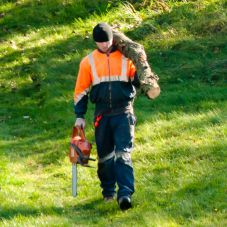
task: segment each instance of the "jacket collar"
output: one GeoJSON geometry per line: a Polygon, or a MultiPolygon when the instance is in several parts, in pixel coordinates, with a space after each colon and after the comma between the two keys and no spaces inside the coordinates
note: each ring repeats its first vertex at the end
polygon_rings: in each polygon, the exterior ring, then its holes
{"type": "MultiPolygon", "coordinates": [[[[117,51],[117,48],[114,44],[113,46],[112,44],[111,49],[109,53],[111,53],[117,51]]],[[[104,52],[97,48],[98,51],[103,54],[107,54],[108,53],[104,52]]]]}

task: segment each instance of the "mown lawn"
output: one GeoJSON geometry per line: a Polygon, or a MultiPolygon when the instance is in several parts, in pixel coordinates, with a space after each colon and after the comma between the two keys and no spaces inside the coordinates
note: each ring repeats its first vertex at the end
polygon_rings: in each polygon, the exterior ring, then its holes
{"type": "MultiPolygon", "coordinates": [[[[227,204],[226,190],[227,152],[227,88],[226,84],[227,68],[227,6],[226,1],[160,1],[137,1],[136,3],[119,5],[105,1],[91,1],[90,4],[82,1],[2,1],[0,5],[0,151],[0,226],[227,226],[226,212],[227,204]],[[123,212],[119,210],[116,201],[109,203],[103,202],[96,173],[96,163],[90,163],[95,168],[86,168],[78,167],[78,195],[75,199],[71,195],[71,166],[67,156],[71,130],[74,123],[73,104],[73,88],[80,60],[95,47],[90,34],[92,27],[101,20],[114,24],[120,24],[122,29],[128,36],[144,45],[150,62],[155,72],[159,75],[162,92],[159,98],[153,101],[147,99],[143,94],[139,94],[135,101],[135,111],[137,118],[137,125],[133,158],[136,181],[136,192],[133,198],[133,209],[123,212]]],[[[93,105],[88,106],[86,134],[90,141],[94,142],[93,115],[93,105]]],[[[95,144],[91,156],[96,157],[95,144]]]]}

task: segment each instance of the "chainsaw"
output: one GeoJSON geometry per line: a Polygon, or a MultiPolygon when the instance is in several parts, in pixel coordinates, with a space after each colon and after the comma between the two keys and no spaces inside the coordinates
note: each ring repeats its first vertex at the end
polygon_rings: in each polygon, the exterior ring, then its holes
{"type": "Polygon", "coordinates": [[[95,161],[95,159],[91,158],[90,159],[90,155],[92,147],[91,143],[86,139],[85,134],[83,128],[76,126],[74,126],[71,138],[70,145],[69,159],[72,164],[72,194],[75,198],[77,195],[77,164],[79,164],[86,167],[91,167],[88,165],[88,161],[90,160],[95,161]]]}

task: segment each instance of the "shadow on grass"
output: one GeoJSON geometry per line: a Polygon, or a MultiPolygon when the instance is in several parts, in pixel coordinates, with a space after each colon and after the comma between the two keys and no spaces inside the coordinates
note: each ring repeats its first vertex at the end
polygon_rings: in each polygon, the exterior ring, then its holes
{"type": "Polygon", "coordinates": [[[59,215],[63,213],[63,208],[54,207],[50,207],[41,209],[37,208],[27,207],[23,205],[22,206],[14,207],[16,208],[11,208],[0,210],[0,220],[6,219],[10,220],[19,215],[26,217],[32,216],[35,217],[39,216],[43,214],[49,214],[49,213],[53,214],[57,214],[59,215]]]}
{"type": "MultiPolygon", "coordinates": [[[[91,47],[91,39],[88,48],[81,37],[73,37],[61,42],[43,47],[30,49],[28,54],[38,59],[29,65],[23,65],[11,68],[12,71],[20,71],[23,76],[28,68],[28,73],[34,72],[46,75],[45,79],[41,81],[41,86],[39,90],[34,90],[26,85],[20,87],[15,91],[4,90],[1,94],[1,126],[0,133],[5,143],[1,148],[1,155],[12,158],[27,157],[37,153],[41,154],[39,161],[44,164],[56,163],[66,155],[61,151],[69,147],[65,141],[56,141],[70,136],[73,120],[73,109],[69,90],[73,92],[74,82],[76,73],[81,55],[74,56],[73,46],[85,47],[88,51],[91,47]],[[66,59],[62,56],[72,53],[71,61],[66,59]],[[22,118],[26,115],[30,117],[28,121],[22,118]],[[67,79],[63,76],[67,74],[67,79]]],[[[226,89],[223,85],[213,86],[198,83],[197,77],[188,81],[187,75],[183,78],[185,83],[178,82],[178,85],[168,84],[180,76],[173,75],[178,73],[178,66],[181,70],[179,75],[183,75],[185,68],[180,67],[182,62],[193,65],[195,55],[189,57],[194,49],[184,49],[185,45],[199,46],[197,40],[179,42],[173,46],[171,51],[165,48],[149,52],[149,56],[154,55],[159,68],[162,91],[161,96],[156,100],[152,102],[141,96],[135,101],[135,107],[138,118],[138,126],[152,120],[155,115],[163,115],[167,118],[174,112],[195,114],[214,109],[225,110],[223,105],[227,98],[226,89]],[[172,66],[176,67],[171,73],[172,78],[163,78],[163,72],[167,74],[166,68],[172,66]],[[188,55],[171,55],[177,50],[186,51],[188,55]],[[176,56],[182,57],[181,62],[176,61],[176,56]],[[162,87],[162,80],[165,82],[162,87]]],[[[190,182],[181,189],[180,185],[174,192],[166,193],[164,189],[170,184],[171,173],[170,168],[156,170],[157,177],[149,178],[153,185],[148,184],[147,191],[143,191],[138,194],[152,194],[153,201],[148,203],[148,208],[160,209],[166,214],[181,222],[181,217],[188,219],[197,215],[193,210],[200,210],[199,215],[204,216],[213,213],[212,203],[218,207],[218,200],[214,201],[219,191],[223,189],[214,183],[220,171],[215,171],[210,175],[204,175],[190,182]],[[154,183],[158,185],[158,191],[150,193],[154,183]],[[205,186],[200,186],[200,182],[206,182],[205,186]],[[183,204],[187,206],[184,210],[183,204]],[[168,176],[162,175],[164,172],[168,176]]],[[[57,208],[59,207],[33,208],[23,206],[6,210],[0,210],[0,219],[11,219],[17,215],[30,216],[39,216],[43,213],[52,215],[52,213],[68,217],[82,224],[87,222],[87,213],[92,214],[94,222],[98,222],[100,218],[116,210],[111,211],[102,207],[98,213],[96,208],[101,206],[101,200],[95,200],[90,202],[81,203],[73,207],[57,208]],[[82,216],[77,217],[75,213],[82,216]]],[[[172,153],[166,153],[167,157],[173,160],[186,159],[189,154],[183,152],[176,154],[173,149],[172,153]]],[[[196,74],[200,78],[208,64],[204,60],[196,71],[190,69],[186,74],[196,74]]],[[[223,39],[219,40],[218,47],[223,49],[214,58],[222,59],[227,55],[223,39]]],[[[45,25],[46,16],[38,24],[35,20],[32,29],[44,26],[50,26],[55,23],[52,19],[45,25]]],[[[4,61],[17,60],[22,53],[19,51],[5,56],[4,61]]],[[[24,21],[24,17],[20,18],[19,11],[23,12],[22,8],[14,12],[10,12],[16,19],[24,21]]],[[[210,41],[210,50],[205,57],[213,53],[215,40],[215,35],[210,41]]],[[[155,19],[161,26],[165,20],[165,15],[155,19]]],[[[180,8],[176,8],[169,23],[172,24],[177,10],[183,10],[180,8]]],[[[200,121],[195,127],[203,127],[208,121],[200,121]]],[[[142,26],[133,32],[139,33],[146,29],[142,26]]],[[[136,200],[137,210],[144,200],[136,200]]],[[[206,44],[208,39],[200,38],[200,42],[206,44]]],[[[92,123],[92,114],[89,110],[88,117],[92,123]]],[[[14,29],[15,25],[13,21],[10,29],[14,29]]],[[[203,46],[199,51],[202,57],[203,46]]],[[[70,17],[66,23],[73,22],[70,17]]],[[[208,159],[216,154],[210,154],[211,156],[204,158],[208,159]]],[[[202,158],[194,156],[196,160],[202,158]]],[[[204,151],[210,147],[204,147],[204,151]]],[[[192,12],[191,16],[196,15],[192,12]]]]}
{"type": "Polygon", "coordinates": [[[224,159],[226,143],[218,142],[220,143],[209,144],[200,146],[196,149],[190,146],[186,149],[185,147],[180,147],[176,150],[169,149],[168,151],[164,152],[149,154],[144,159],[149,160],[150,167],[143,166],[140,170],[140,177],[137,181],[137,189],[140,191],[136,198],[138,205],[147,211],[143,216],[152,215],[152,209],[156,215],[162,217],[171,217],[178,224],[182,224],[186,225],[198,222],[199,224],[201,219],[207,220],[206,223],[219,224],[223,227],[224,221],[221,217],[224,217],[225,213],[225,201],[226,193],[225,187],[226,183],[225,174],[227,167],[224,159]]]}
{"type": "MultiPolygon", "coordinates": [[[[186,222],[196,221],[197,219],[206,218],[210,216],[216,216],[218,213],[224,215],[225,205],[224,199],[225,197],[225,178],[222,171],[226,171],[226,167],[220,165],[212,166],[212,171],[210,171],[206,174],[197,175],[196,179],[189,180],[189,183],[172,193],[165,193],[164,190],[160,193],[155,196],[155,202],[163,207],[163,211],[166,211],[168,215],[171,215],[179,224],[183,222],[182,224],[186,222]]],[[[168,188],[168,185],[164,186],[164,184],[161,185],[165,188],[168,188]]],[[[168,184],[171,184],[170,180],[168,184]]],[[[160,176],[163,177],[163,175],[160,176]]]]}
{"type": "Polygon", "coordinates": [[[56,25],[60,25],[69,24],[76,20],[80,18],[84,20],[92,14],[99,14],[106,13],[108,8],[110,7],[109,1],[98,0],[84,1],[66,1],[52,0],[50,1],[28,1],[23,3],[16,1],[13,4],[8,10],[5,10],[0,22],[2,28],[0,32],[1,32],[1,39],[8,38],[6,37],[10,35],[19,33],[24,34],[28,31],[56,25]]]}
{"type": "Polygon", "coordinates": [[[145,47],[149,60],[155,71],[160,77],[160,82],[163,83],[174,83],[173,84],[197,80],[212,84],[217,82],[226,83],[227,79],[227,63],[226,59],[227,53],[227,41],[226,36],[227,32],[226,28],[227,22],[227,16],[222,14],[226,11],[226,5],[224,1],[220,1],[220,3],[210,3],[201,9],[197,2],[190,2],[176,6],[169,12],[151,16],[150,18],[144,20],[139,27],[127,33],[131,38],[143,43],[145,47]]]}
{"type": "Polygon", "coordinates": [[[103,199],[98,199],[84,202],[79,202],[79,204],[71,206],[58,207],[52,206],[54,207],[40,207],[35,208],[35,207],[20,206],[12,208],[8,208],[0,210],[0,221],[11,220],[18,216],[31,217],[39,217],[44,215],[47,216],[53,216],[66,217],[70,222],[80,224],[85,224],[98,223],[102,219],[108,218],[108,215],[115,213],[119,210],[117,206],[108,203],[104,203],[103,199]],[[89,218],[88,216],[89,213],[89,218]]]}
{"type": "MultiPolygon", "coordinates": [[[[180,224],[189,224],[218,214],[223,216],[225,208],[225,178],[223,170],[223,167],[227,167],[222,163],[216,165],[213,163],[210,167],[209,171],[201,173],[201,175],[197,175],[194,179],[180,179],[186,181],[180,186],[176,187],[178,179],[169,168],[161,171],[161,172],[148,175],[146,186],[142,184],[140,193],[134,195],[134,208],[128,211],[125,215],[118,218],[118,212],[121,212],[116,203],[104,203],[102,199],[98,199],[82,201],[77,202],[77,205],[60,207],[54,206],[41,207],[33,208],[35,207],[19,206],[0,210],[0,221],[11,220],[18,216],[38,218],[42,216],[55,216],[67,218],[67,223],[77,223],[77,225],[95,224],[102,223],[117,224],[119,221],[123,224],[135,222],[148,225],[146,219],[149,218],[151,223],[158,223],[162,220],[169,219],[174,220],[175,223],[180,224]],[[167,190],[175,184],[175,190],[169,191],[167,190]],[[152,177],[155,175],[160,175],[158,176],[152,177]]],[[[213,219],[214,223],[218,223],[218,220],[213,219]]]]}
{"type": "MultiPolygon", "coordinates": [[[[68,151],[68,142],[65,141],[65,138],[70,138],[72,125],[74,120],[73,115],[73,107],[72,102],[62,99],[54,101],[54,97],[49,97],[48,101],[52,99],[51,103],[47,103],[40,107],[37,104],[37,102],[25,102],[17,97],[13,106],[6,108],[3,113],[6,118],[2,123],[1,134],[6,143],[1,145],[2,154],[12,158],[22,157],[26,157],[30,155],[40,155],[41,163],[48,163],[60,161],[68,151]],[[29,119],[24,119],[23,116],[29,116],[29,119]],[[6,116],[11,116],[8,120],[6,116]]],[[[205,114],[210,111],[222,110],[222,103],[226,102],[226,91],[224,87],[210,87],[204,86],[201,92],[200,87],[194,88],[192,92],[188,92],[189,88],[179,88],[179,91],[163,91],[163,95],[155,101],[151,101],[143,97],[139,97],[135,103],[135,110],[138,121],[137,126],[144,124],[144,122],[154,122],[159,119],[170,121],[175,118],[174,114],[182,114],[190,116],[196,114],[205,114]]],[[[189,130],[197,127],[201,128],[210,125],[217,125],[222,124],[223,118],[218,115],[197,121],[193,121],[188,125],[179,126],[181,131],[184,127],[189,130]]],[[[92,110],[90,109],[88,114],[87,129],[88,138],[92,141],[94,140],[92,121],[92,110]]],[[[172,136],[173,128],[170,132],[166,131],[166,136],[172,136]]],[[[8,98],[13,94],[7,94],[8,98]]],[[[178,85],[174,87],[178,90],[178,85]]]]}

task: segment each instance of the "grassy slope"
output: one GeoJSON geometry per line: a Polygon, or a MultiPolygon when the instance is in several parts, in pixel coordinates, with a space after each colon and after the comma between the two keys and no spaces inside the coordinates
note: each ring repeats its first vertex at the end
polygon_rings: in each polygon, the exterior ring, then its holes
{"type": "MultiPolygon", "coordinates": [[[[27,1],[20,1],[16,4],[11,1],[3,1],[0,6],[0,12],[4,13],[0,21],[0,68],[0,124],[0,223],[4,226],[88,226],[181,226],[226,226],[226,137],[227,95],[226,86],[227,64],[227,30],[226,5],[225,1],[170,1],[164,5],[147,2],[144,8],[137,4],[137,13],[128,5],[118,8],[111,8],[108,4],[92,1],[87,5],[81,1],[77,4],[52,0],[47,3],[27,1]],[[116,203],[104,204],[101,197],[95,169],[79,168],[79,196],[75,199],[71,197],[70,164],[66,156],[71,128],[74,121],[72,102],[74,82],[80,59],[95,47],[91,39],[84,39],[87,34],[98,21],[106,21],[114,24],[119,23],[128,35],[144,45],[149,59],[155,71],[159,74],[162,94],[158,99],[152,102],[141,95],[136,99],[135,108],[138,121],[137,126],[135,151],[133,155],[136,179],[136,192],[134,198],[134,209],[123,213],[119,211],[116,203]]],[[[92,114],[93,106],[89,106],[87,117],[87,135],[93,142],[92,114]]]]}

